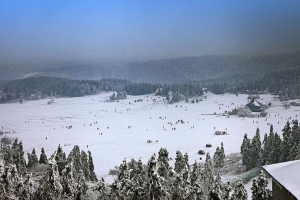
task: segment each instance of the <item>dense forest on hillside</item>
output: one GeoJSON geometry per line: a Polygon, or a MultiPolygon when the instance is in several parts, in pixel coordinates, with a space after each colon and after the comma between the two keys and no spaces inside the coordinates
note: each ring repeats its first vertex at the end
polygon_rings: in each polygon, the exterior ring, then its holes
{"type": "Polygon", "coordinates": [[[185,83],[193,81],[221,81],[229,83],[242,83],[245,81],[252,81],[257,80],[269,73],[276,71],[291,69],[295,69],[300,67],[300,52],[295,52],[279,55],[257,56],[251,57],[236,55],[210,55],[194,57],[173,58],[167,59],[134,62],[82,61],[75,62],[49,63],[45,66],[39,67],[31,67],[25,64],[20,64],[16,67],[0,65],[0,80],[11,80],[28,77],[39,76],[60,77],[75,80],[98,80],[106,78],[125,79],[134,82],[160,83],[162,84],[185,83]]]}
{"type": "Polygon", "coordinates": [[[208,87],[210,91],[216,94],[221,94],[226,92],[235,93],[251,93],[256,94],[263,93],[267,92],[280,95],[281,99],[284,100],[300,98],[300,67],[299,69],[279,71],[274,72],[267,74],[259,80],[241,83],[229,83],[225,82],[221,83],[216,81],[217,82],[212,82],[208,84],[204,84],[204,86],[208,87]]]}
{"type": "Polygon", "coordinates": [[[34,77],[30,78],[20,79],[6,83],[3,87],[1,96],[1,102],[7,102],[18,99],[32,100],[40,98],[44,98],[48,96],[56,96],[77,97],[87,95],[96,94],[102,91],[116,91],[124,88],[127,83],[125,80],[108,79],[104,79],[100,81],[82,80],[71,80],[62,78],[52,77],[34,77]]]}
{"type": "Polygon", "coordinates": [[[0,103],[10,102],[12,101],[33,100],[50,97],[77,97],[87,95],[97,94],[103,91],[117,91],[124,90],[131,95],[141,95],[155,93],[160,88],[160,95],[167,95],[170,91],[179,93],[183,95],[187,98],[194,96],[201,96],[203,93],[201,84],[177,84],[167,85],[144,83],[134,83],[129,81],[116,79],[103,79],[99,81],[87,80],[75,80],[53,77],[29,77],[31,78],[20,79],[13,81],[3,83],[2,89],[0,93],[0,103]]]}
{"type": "Polygon", "coordinates": [[[273,72],[266,75],[260,79],[255,81],[233,82],[223,82],[219,80],[203,82],[194,82],[171,84],[134,83],[130,81],[118,79],[103,79],[98,81],[92,80],[72,80],[63,78],[51,77],[33,77],[15,80],[10,82],[6,81],[0,81],[0,88],[2,88],[0,94],[0,101],[1,103],[13,101],[21,99],[30,100],[52,96],[69,97],[77,97],[87,95],[97,94],[102,91],[116,91],[125,90],[128,95],[143,95],[158,92],[157,94],[160,95],[167,96],[170,91],[177,92],[187,98],[203,95],[203,88],[206,88],[210,91],[216,94],[231,93],[243,93],[254,94],[265,93],[267,92],[280,95],[281,99],[284,100],[300,98],[300,67],[299,69],[279,71],[273,72]]]}

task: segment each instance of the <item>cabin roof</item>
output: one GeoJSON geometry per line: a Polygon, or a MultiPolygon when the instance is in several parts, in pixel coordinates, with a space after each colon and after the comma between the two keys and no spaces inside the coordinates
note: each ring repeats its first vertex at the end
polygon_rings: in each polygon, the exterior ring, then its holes
{"type": "Polygon", "coordinates": [[[263,166],[263,169],[269,174],[279,183],[285,188],[298,199],[300,199],[300,189],[299,191],[300,185],[300,175],[299,171],[300,167],[300,160],[295,160],[297,161],[292,161],[280,163],[269,165],[263,166]]]}

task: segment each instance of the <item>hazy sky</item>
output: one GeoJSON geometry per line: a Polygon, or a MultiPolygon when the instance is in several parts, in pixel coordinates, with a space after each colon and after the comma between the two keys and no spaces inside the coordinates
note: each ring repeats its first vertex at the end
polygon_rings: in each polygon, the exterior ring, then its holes
{"type": "Polygon", "coordinates": [[[118,60],[146,60],[175,57],[194,56],[213,54],[269,54],[296,51],[300,51],[300,0],[251,0],[247,1],[243,0],[206,0],[184,0],[180,1],[172,0],[101,0],[97,1],[87,0],[0,0],[0,61],[40,62],[99,59],[118,60]]]}

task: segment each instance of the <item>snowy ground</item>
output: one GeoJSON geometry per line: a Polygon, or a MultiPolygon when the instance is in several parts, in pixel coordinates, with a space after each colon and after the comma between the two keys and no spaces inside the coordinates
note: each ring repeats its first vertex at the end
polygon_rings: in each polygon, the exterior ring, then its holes
{"type": "Polygon", "coordinates": [[[130,96],[125,100],[117,102],[105,102],[112,93],[104,93],[97,95],[75,98],[64,98],[56,99],[54,104],[47,105],[49,99],[10,104],[0,104],[0,126],[4,131],[17,132],[8,136],[21,138],[24,145],[25,155],[35,147],[38,155],[41,147],[44,147],[48,157],[55,151],[60,143],[67,155],[74,145],[78,145],[84,151],[90,150],[94,159],[95,171],[98,176],[109,178],[108,174],[109,170],[120,164],[125,157],[129,160],[133,157],[137,159],[142,158],[143,164],[147,162],[151,155],[158,152],[161,147],[167,148],[170,153],[170,157],[174,158],[177,150],[188,153],[191,165],[195,159],[199,160],[198,150],[202,149],[213,154],[217,146],[224,141],[225,153],[239,152],[243,137],[246,132],[251,139],[255,133],[257,127],[260,127],[262,139],[264,133],[269,132],[268,122],[274,125],[274,130],[280,133],[288,118],[295,119],[300,107],[283,108],[281,102],[275,101],[271,95],[261,95],[261,103],[273,102],[275,106],[266,111],[271,115],[264,118],[241,118],[234,116],[206,115],[217,113],[224,113],[247,103],[247,95],[241,95],[237,96],[228,94],[222,95],[207,94],[207,99],[195,104],[182,102],[170,105],[163,104],[163,98],[152,95],[144,96],[130,96]],[[225,131],[227,129],[228,135],[213,135],[216,130],[225,131]],[[205,148],[206,143],[212,143],[212,148],[205,148]],[[185,124],[175,122],[182,119],[185,124]],[[138,99],[142,99],[142,102],[133,102],[138,99]],[[152,143],[147,143],[147,140],[152,140],[152,143]],[[71,129],[65,128],[72,125],[71,129]],[[173,126],[168,123],[172,122],[173,126]],[[176,130],[172,130],[175,126],[176,130]]]}

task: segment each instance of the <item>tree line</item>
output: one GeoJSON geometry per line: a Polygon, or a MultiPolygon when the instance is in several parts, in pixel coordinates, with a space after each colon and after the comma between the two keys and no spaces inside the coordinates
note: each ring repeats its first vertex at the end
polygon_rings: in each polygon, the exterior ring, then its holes
{"type": "MultiPolygon", "coordinates": [[[[132,159],[128,162],[125,158],[118,168],[117,176],[112,184],[106,184],[102,177],[98,181],[94,171],[93,159],[89,150],[88,153],[81,151],[76,144],[67,158],[60,145],[48,160],[43,147],[41,150],[40,158],[36,155],[35,148],[31,153],[27,153],[28,159],[27,165],[24,157],[23,144],[16,139],[12,145],[1,145],[0,154],[0,199],[24,199],[28,200],[43,199],[102,199],[107,200],[114,199],[118,200],[131,199],[136,200],[171,199],[175,200],[180,199],[200,200],[204,199],[217,200],[247,200],[248,195],[243,183],[240,180],[234,187],[229,183],[223,183],[219,171],[224,165],[225,159],[225,152],[223,144],[217,148],[212,159],[208,152],[204,163],[198,163],[196,160],[193,165],[189,165],[189,157],[187,153],[183,154],[179,151],[176,152],[174,167],[170,165],[169,153],[166,148],[161,148],[156,156],[155,152],[145,165],[139,160],[132,159]],[[93,181],[94,184],[88,184],[87,181],[93,181]],[[33,173],[38,170],[39,173],[33,173]]],[[[267,187],[267,180],[263,173],[258,179],[254,179],[252,187],[252,200],[267,200],[272,199],[271,191],[267,187]]]]}
{"type": "Polygon", "coordinates": [[[251,139],[248,139],[247,134],[245,134],[241,147],[242,161],[245,166],[247,170],[257,167],[265,165],[272,164],[300,159],[300,130],[299,125],[297,120],[292,120],[292,127],[288,120],[282,131],[282,139],[277,132],[274,133],[272,124],[270,127],[269,133],[264,135],[263,141],[261,141],[260,132],[258,128],[257,128],[255,136],[251,139]]]}
{"type": "Polygon", "coordinates": [[[289,70],[278,71],[267,74],[261,78],[255,81],[247,81],[236,83],[238,82],[226,82],[212,81],[202,84],[206,87],[212,92],[216,94],[222,94],[227,92],[232,93],[245,93],[256,94],[268,92],[274,94],[280,95],[280,99],[284,100],[300,98],[300,67],[299,69],[289,70]]]}
{"type": "Polygon", "coordinates": [[[98,81],[90,80],[72,80],[63,78],[51,77],[29,77],[31,78],[20,79],[6,83],[2,87],[0,94],[0,103],[4,103],[13,101],[32,100],[50,97],[78,97],[88,95],[97,94],[103,91],[124,91],[130,95],[142,95],[154,93],[160,88],[162,92],[158,95],[167,95],[169,91],[178,92],[188,97],[195,96],[195,95],[199,96],[203,94],[201,84],[173,84],[169,85],[165,84],[135,83],[129,81],[116,79],[103,79],[98,81]]]}

